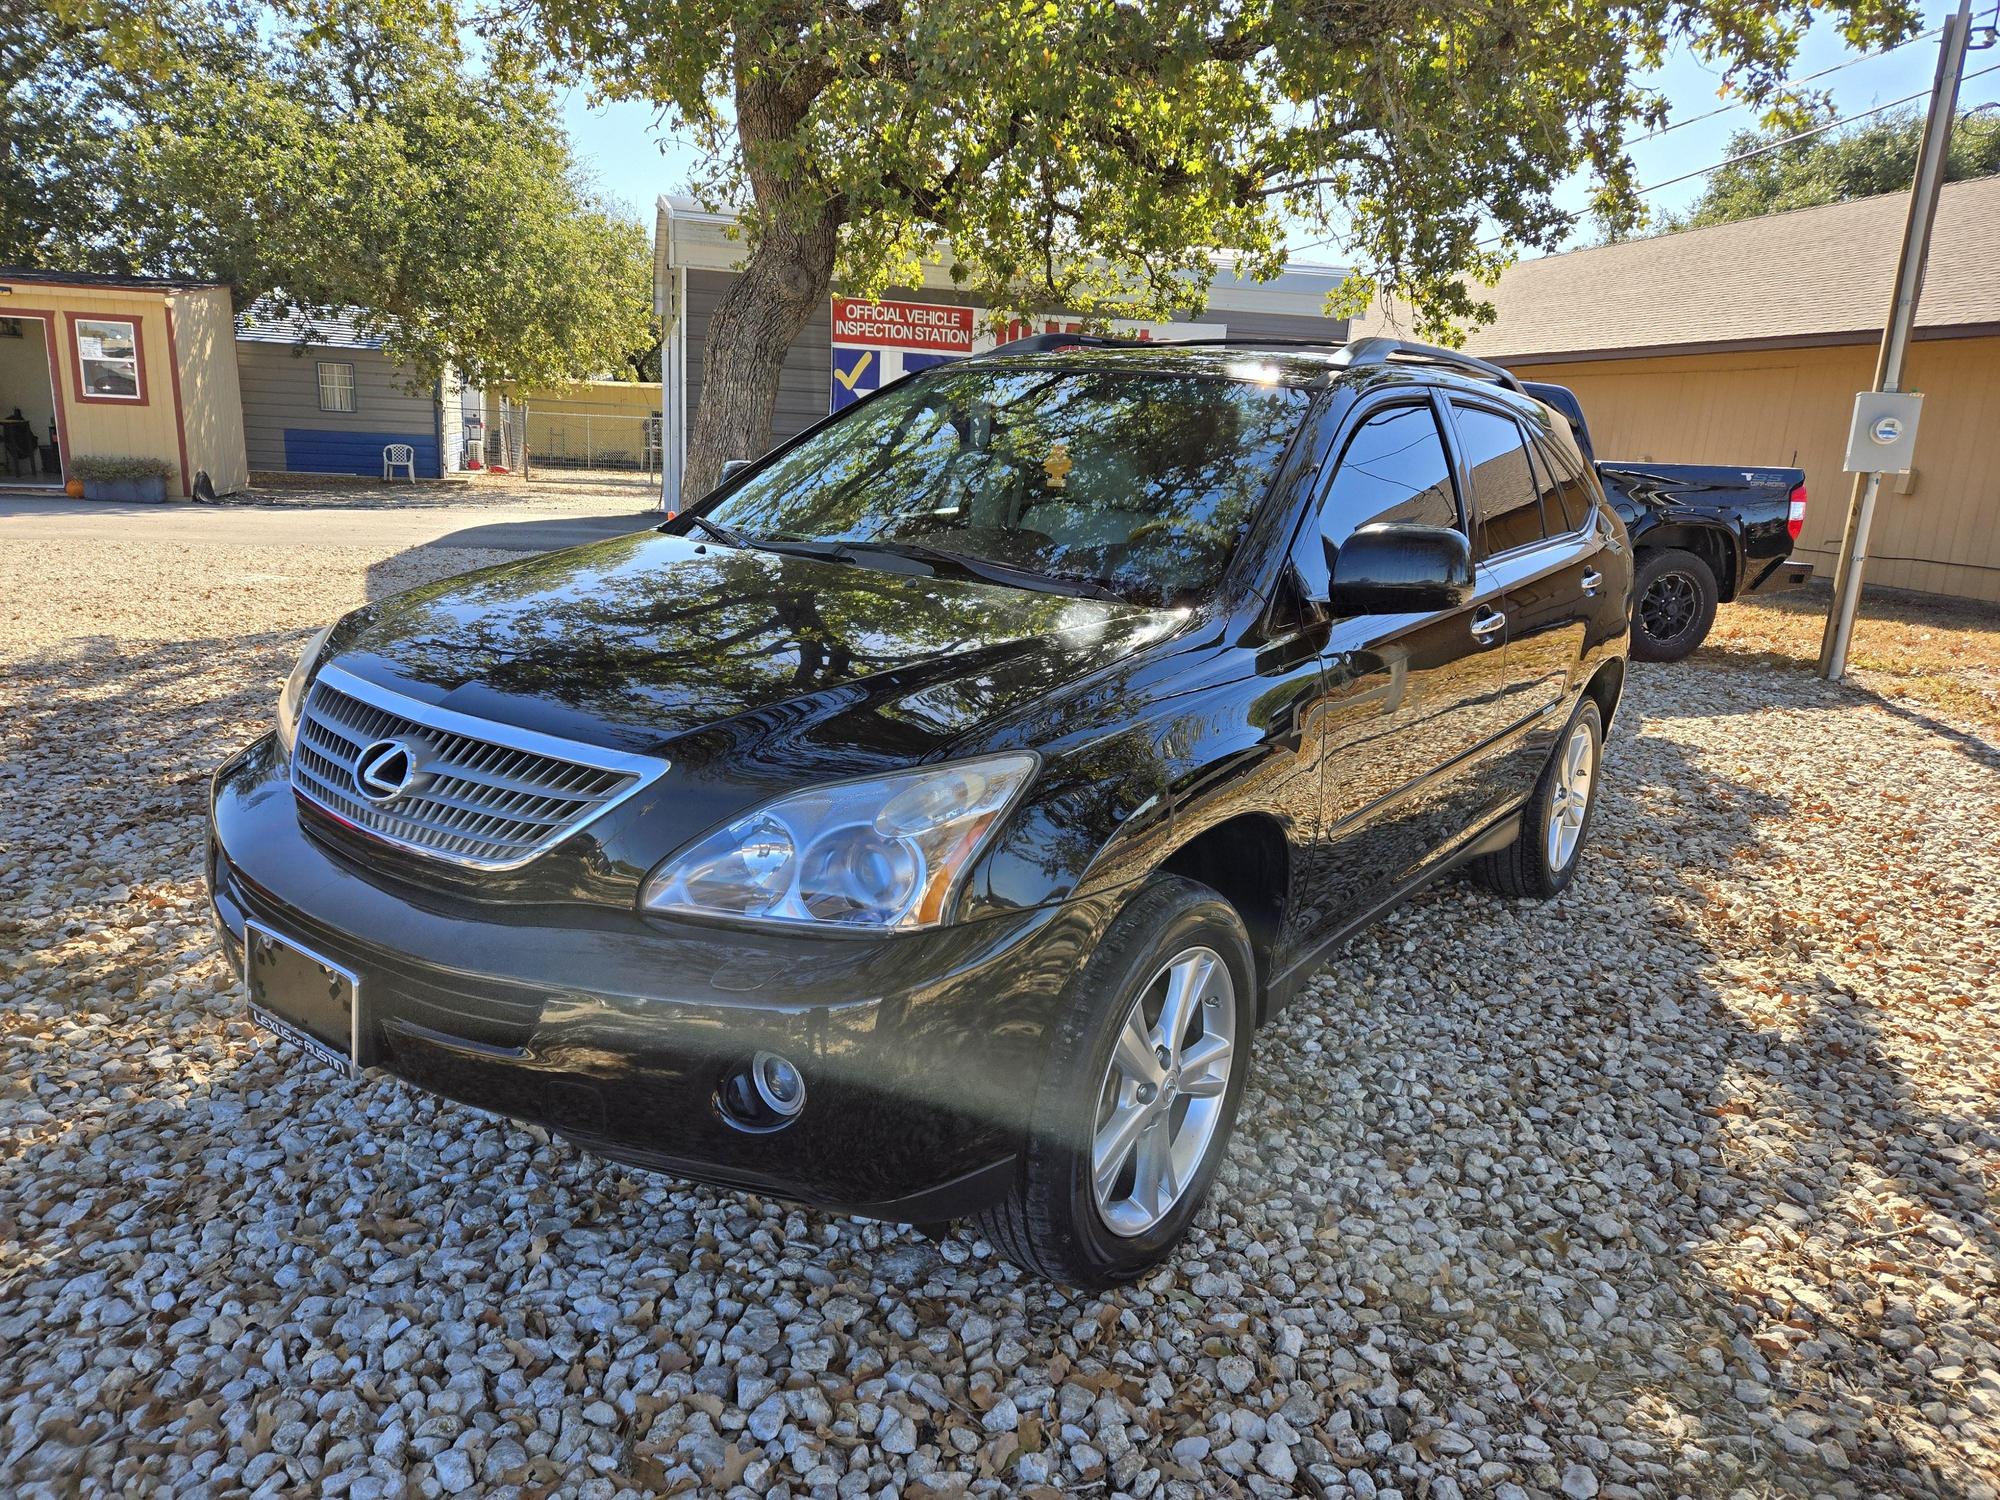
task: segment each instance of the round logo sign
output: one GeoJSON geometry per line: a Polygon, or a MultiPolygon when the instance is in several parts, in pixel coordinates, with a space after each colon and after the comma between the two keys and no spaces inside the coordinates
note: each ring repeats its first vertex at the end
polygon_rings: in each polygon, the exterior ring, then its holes
{"type": "Polygon", "coordinates": [[[1879,445],[1892,445],[1901,438],[1904,430],[1904,425],[1901,419],[1892,415],[1886,415],[1876,420],[1870,430],[1871,440],[1879,445]]]}

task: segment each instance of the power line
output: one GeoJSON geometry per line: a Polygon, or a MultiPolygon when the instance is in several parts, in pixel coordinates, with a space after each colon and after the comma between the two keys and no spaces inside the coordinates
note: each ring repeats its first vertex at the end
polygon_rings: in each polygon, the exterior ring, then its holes
{"type": "MultiPolygon", "coordinates": [[[[1923,90],[1885,104],[1793,134],[1782,139],[1724,159],[1704,168],[1661,181],[1637,190],[1641,194],[1649,193],[1714,171],[1727,166],[1750,160],[1794,143],[1858,121],[1928,96],[1930,90],[1923,90]]],[[[1965,75],[1963,82],[2000,70],[2000,63],[1965,75]]]]}
{"type": "MultiPolygon", "coordinates": [[[[1795,80],[1787,80],[1787,86],[1809,83],[1879,57],[1887,56],[1905,46],[1936,37],[1942,28],[1934,28],[1878,51],[1862,54],[1795,80]]],[[[1738,99],[1701,114],[1674,121],[1644,135],[1634,138],[1634,144],[1659,137],[1690,125],[1714,118],[1749,106],[1750,100],[1738,99]]]]}
{"type": "MultiPolygon", "coordinates": [[[[1635,196],[1642,196],[1718,170],[1763,156],[1798,142],[1871,117],[1929,95],[1927,89],[1845,117],[1829,121],[1713,163],[1707,166],[1635,189],[1635,196]]],[[[2000,70],[2000,64],[1995,64],[1965,75],[1962,83],[2000,70]]],[[[1476,242],[1476,247],[1483,248],[1503,242],[1508,236],[1503,233],[1476,242]]],[[[1574,214],[1567,216],[1573,227],[1583,216],[1574,214]]]]}
{"type": "MultiPolygon", "coordinates": [[[[1927,89],[1863,111],[1819,125],[1696,170],[1636,189],[1638,197],[1761,156],[1783,147],[1929,96],[1927,89]]],[[[1936,28],[1874,53],[1865,54],[1791,82],[1805,83],[1897,50],[1903,46],[1938,35],[1940,28],[1936,28]]],[[[1746,106],[1746,99],[1665,126],[1634,139],[1635,144],[1746,106]]],[[[1290,256],[1333,245],[1343,237],[1337,234],[1288,250],[1290,256]]],[[[1502,233],[1476,242],[1477,249],[1503,242],[1508,237],[1502,233]]],[[[2000,63],[1965,75],[1963,82],[2000,70],[2000,63]]],[[[2000,0],[1995,0],[1995,17],[2000,20],[2000,0]]],[[[1570,215],[1572,227],[1582,216],[1570,215]]]]}

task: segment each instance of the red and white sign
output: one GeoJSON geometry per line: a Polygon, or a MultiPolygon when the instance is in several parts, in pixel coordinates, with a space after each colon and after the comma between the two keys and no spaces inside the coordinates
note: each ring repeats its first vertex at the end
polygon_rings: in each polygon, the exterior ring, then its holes
{"type": "MultiPolygon", "coordinates": [[[[989,350],[1002,343],[1036,333],[1080,332],[1084,325],[1078,321],[1054,316],[1014,320],[996,330],[990,326],[982,309],[902,300],[869,301],[836,295],[832,300],[832,345],[833,363],[830,408],[835,412],[877,389],[911,373],[989,350]]],[[[1111,320],[1108,330],[1115,336],[1145,340],[1219,338],[1226,335],[1226,325],[1111,320]]]]}
{"type": "Polygon", "coordinates": [[[944,354],[966,355],[973,352],[976,314],[973,308],[903,301],[869,301],[837,296],[833,298],[833,343],[914,349],[944,354]]]}

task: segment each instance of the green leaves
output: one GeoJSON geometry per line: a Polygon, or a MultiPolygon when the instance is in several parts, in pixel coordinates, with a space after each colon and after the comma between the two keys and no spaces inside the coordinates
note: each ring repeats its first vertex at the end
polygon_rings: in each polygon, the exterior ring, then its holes
{"type": "Polygon", "coordinates": [[[575,168],[548,92],[526,77],[479,71],[468,62],[454,8],[442,0],[318,0],[293,20],[284,10],[259,10],[255,26],[232,0],[158,0],[103,6],[60,0],[61,15],[42,13],[6,61],[34,42],[34,63],[7,81],[0,261],[65,268],[211,277],[233,282],[240,304],[264,294],[306,312],[356,306],[421,385],[450,365],[474,381],[560,382],[618,368],[653,344],[647,233],[596,197],[575,168]]]}
{"type": "Polygon", "coordinates": [[[502,51],[616,96],[649,98],[696,131],[711,153],[699,186],[743,211],[753,246],[773,216],[831,204],[842,220],[842,283],[863,294],[910,281],[922,257],[949,253],[954,281],[1001,309],[1166,313],[1199,308],[1214,254],[1237,255],[1254,274],[1275,270],[1284,215],[1324,233],[1358,269],[1349,296],[1380,290],[1412,303],[1435,334],[1479,316],[1463,278],[1491,278],[1520,247],[1554,245],[1570,228],[1555,189],[1579,169],[1596,178],[1595,214],[1615,231],[1639,218],[1625,133],[1658,123],[1664,106],[1636,78],[1677,46],[1708,60],[1728,91],[1781,110],[1800,107],[1781,87],[1807,22],[1824,14],[1860,47],[1908,37],[1921,23],[1914,0],[1019,0],[858,0],[808,7],[791,0],[530,0],[526,9],[492,13],[486,27],[502,51]],[[761,110],[746,131],[742,88],[778,83],[794,107],[781,130],[761,110]]]}

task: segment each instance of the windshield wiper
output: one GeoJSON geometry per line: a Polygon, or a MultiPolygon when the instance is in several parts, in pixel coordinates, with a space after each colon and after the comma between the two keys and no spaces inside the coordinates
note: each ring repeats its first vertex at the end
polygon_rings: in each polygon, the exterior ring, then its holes
{"type": "Polygon", "coordinates": [[[754,545],[750,538],[733,528],[698,514],[686,513],[683,517],[691,526],[700,528],[714,538],[733,548],[744,549],[754,545]]]}
{"type": "Polygon", "coordinates": [[[684,519],[730,547],[743,550],[758,550],[856,563],[860,561],[848,543],[818,540],[756,537],[701,515],[688,514],[684,519]]]}
{"type": "Polygon", "coordinates": [[[1057,588],[1040,590],[1121,602],[1130,602],[1122,593],[1094,578],[1076,575],[1054,574],[973,557],[915,542],[888,540],[845,543],[852,550],[870,549],[913,558],[980,580],[1018,587],[1054,584],[1057,588]]]}

